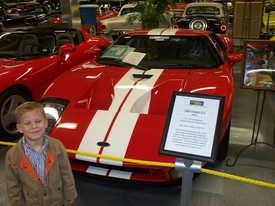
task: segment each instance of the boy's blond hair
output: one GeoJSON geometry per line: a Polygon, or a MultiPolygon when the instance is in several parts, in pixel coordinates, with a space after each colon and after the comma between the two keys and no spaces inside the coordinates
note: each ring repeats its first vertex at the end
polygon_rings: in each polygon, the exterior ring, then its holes
{"type": "Polygon", "coordinates": [[[43,105],[39,103],[31,101],[29,102],[25,102],[20,105],[16,108],[14,112],[17,122],[18,123],[20,123],[22,115],[27,112],[28,112],[32,111],[36,109],[40,111],[45,118],[46,118],[46,116],[43,105]]]}

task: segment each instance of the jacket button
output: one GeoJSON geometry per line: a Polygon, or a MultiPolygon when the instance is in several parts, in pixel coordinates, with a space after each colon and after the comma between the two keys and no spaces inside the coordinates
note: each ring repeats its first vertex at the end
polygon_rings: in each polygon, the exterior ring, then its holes
{"type": "Polygon", "coordinates": [[[46,194],[48,193],[44,193],[44,196],[48,195],[46,194]]]}

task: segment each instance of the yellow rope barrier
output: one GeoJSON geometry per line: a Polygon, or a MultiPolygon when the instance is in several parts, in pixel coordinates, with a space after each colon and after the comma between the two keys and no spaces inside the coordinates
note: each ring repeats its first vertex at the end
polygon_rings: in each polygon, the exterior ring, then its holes
{"type": "Polygon", "coordinates": [[[201,172],[208,174],[210,174],[222,177],[231,179],[240,181],[261,186],[267,187],[275,189],[275,184],[265,182],[251,179],[238,176],[225,173],[211,170],[203,168],[201,168],[201,172]]]}
{"type": "MultiPolygon", "coordinates": [[[[105,155],[79,151],[68,149],[65,150],[69,153],[81,155],[106,159],[117,161],[127,162],[132,163],[138,164],[155,166],[166,167],[171,167],[171,168],[175,167],[175,163],[156,162],[150,161],[138,160],[127,158],[123,158],[105,155]]],[[[225,173],[211,170],[203,168],[201,168],[201,172],[212,175],[218,176],[235,180],[244,182],[261,186],[275,189],[275,184],[265,182],[251,179],[225,173]]],[[[5,142],[0,141],[0,145],[14,146],[17,143],[5,142]]]]}
{"type": "Polygon", "coordinates": [[[168,167],[173,167],[176,165],[173,163],[157,162],[141,160],[137,160],[128,158],[123,158],[111,156],[99,154],[92,153],[86,152],[84,152],[72,150],[67,149],[68,154],[69,153],[72,153],[81,155],[88,156],[96,157],[106,159],[118,161],[121,161],[131,163],[147,165],[155,166],[168,167]]]}
{"type": "Polygon", "coordinates": [[[15,144],[17,143],[9,142],[4,142],[0,141],[0,145],[13,146],[17,145],[15,144]]]}

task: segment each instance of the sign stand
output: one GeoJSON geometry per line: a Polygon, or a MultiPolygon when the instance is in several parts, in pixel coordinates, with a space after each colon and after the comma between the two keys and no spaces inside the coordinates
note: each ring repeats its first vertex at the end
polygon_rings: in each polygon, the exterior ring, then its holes
{"type": "Polygon", "coordinates": [[[194,173],[200,173],[201,167],[201,162],[192,160],[186,159],[177,158],[175,164],[175,169],[181,172],[182,172],[182,177],[183,175],[182,182],[181,201],[181,205],[184,206],[189,206],[191,201],[192,184],[193,180],[194,173]]]}
{"type": "Polygon", "coordinates": [[[251,142],[250,144],[245,146],[244,148],[239,151],[234,160],[230,165],[230,161],[232,160],[228,159],[226,161],[226,165],[230,167],[232,167],[236,164],[238,159],[243,152],[248,148],[252,146],[256,146],[257,144],[261,144],[265,145],[270,146],[273,148],[275,148],[275,136],[273,137],[273,141],[272,145],[268,143],[263,142],[259,142],[258,139],[260,129],[262,118],[265,101],[266,95],[266,90],[259,90],[258,91],[258,96],[256,105],[253,129],[251,138],[251,142]],[[263,95],[261,104],[260,106],[260,102],[259,102],[261,98],[260,99],[261,93],[262,91],[264,92],[263,95]],[[260,110],[261,111],[258,111],[259,107],[261,107],[260,110]],[[258,129],[257,130],[257,131],[254,130],[258,129]]]}
{"type": "Polygon", "coordinates": [[[225,97],[221,96],[180,92],[173,92],[169,109],[159,150],[160,154],[175,156],[176,158],[175,165],[175,169],[182,173],[182,185],[181,200],[182,206],[189,206],[191,197],[193,177],[195,172],[199,173],[201,169],[201,161],[206,162],[215,162],[218,148],[218,143],[225,97]]]}

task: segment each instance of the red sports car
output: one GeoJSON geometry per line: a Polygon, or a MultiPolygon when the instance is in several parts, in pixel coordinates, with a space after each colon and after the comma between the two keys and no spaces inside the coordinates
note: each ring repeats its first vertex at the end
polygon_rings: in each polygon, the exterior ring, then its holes
{"type": "Polygon", "coordinates": [[[26,31],[7,32],[0,35],[0,76],[1,80],[0,89],[0,138],[3,140],[13,140],[17,138],[19,134],[16,129],[15,125],[15,120],[12,114],[15,108],[24,101],[30,100],[39,101],[44,91],[55,78],[68,69],[93,58],[100,53],[99,47],[102,51],[109,46],[109,40],[104,37],[91,37],[86,31],[73,28],[69,28],[62,25],[54,24],[49,25],[43,25],[45,28],[36,28],[26,31]]]}
{"type": "MultiPolygon", "coordinates": [[[[225,96],[225,102],[219,142],[218,160],[226,157],[229,138],[231,111],[234,97],[233,64],[241,60],[243,55],[228,52],[228,48],[232,48],[232,39],[226,35],[218,35],[209,31],[176,29],[169,28],[127,32],[116,41],[96,59],[71,69],[60,76],[50,85],[44,94],[41,101],[49,118],[48,132],[52,137],[60,139],[64,144],[66,148],[83,152],[110,156],[114,157],[159,162],[175,163],[175,158],[158,153],[170,102],[173,91],[225,96]],[[226,37],[226,41],[220,39],[226,37]]],[[[179,180],[181,175],[173,168],[130,163],[126,161],[109,160],[98,157],[92,157],[79,154],[70,154],[72,168],[79,171],[116,178],[152,182],[167,182],[179,180]]]]}

